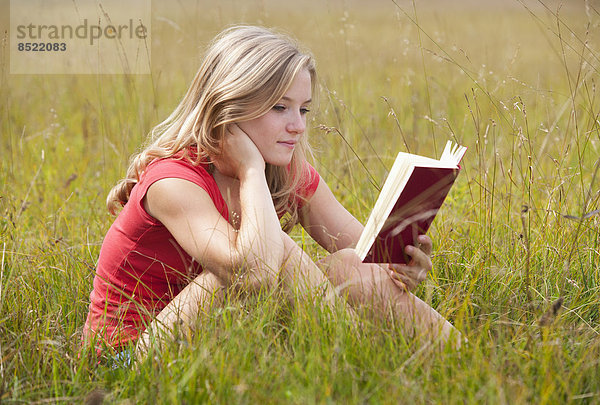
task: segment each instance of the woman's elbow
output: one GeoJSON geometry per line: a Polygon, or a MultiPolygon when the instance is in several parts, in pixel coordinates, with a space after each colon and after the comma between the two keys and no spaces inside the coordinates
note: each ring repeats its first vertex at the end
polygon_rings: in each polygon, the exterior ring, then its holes
{"type": "Polygon", "coordinates": [[[268,248],[264,246],[258,252],[256,246],[252,249],[241,247],[232,250],[226,265],[220,266],[219,273],[221,274],[216,274],[226,286],[234,287],[236,290],[241,289],[251,291],[265,290],[269,291],[277,286],[280,269],[284,263],[285,257],[285,245],[282,239],[282,243],[272,243],[268,248]]]}
{"type": "Polygon", "coordinates": [[[259,257],[250,259],[248,258],[240,258],[233,263],[228,284],[237,290],[250,292],[271,291],[277,286],[279,270],[281,266],[281,261],[266,261],[259,257]]]}

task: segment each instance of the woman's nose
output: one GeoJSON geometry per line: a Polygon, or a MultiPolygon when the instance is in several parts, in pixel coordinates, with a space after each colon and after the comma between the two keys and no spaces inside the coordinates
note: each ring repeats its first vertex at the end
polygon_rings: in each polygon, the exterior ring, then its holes
{"type": "Polygon", "coordinates": [[[290,120],[287,125],[287,131],[291,133],[300,134],[304,133],[306,126],[305,117],[299,113],[297,113],[293,115],[293,116],[290,120]]]}

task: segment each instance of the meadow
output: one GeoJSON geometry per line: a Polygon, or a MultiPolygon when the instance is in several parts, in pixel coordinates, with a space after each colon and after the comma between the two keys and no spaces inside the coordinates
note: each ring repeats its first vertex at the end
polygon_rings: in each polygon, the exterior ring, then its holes
{"type": "MultiPolygon", "coordinates": [[[[267,1],[228,0],[220,2],[183,1],[166,4],[152,2],[152,75],[10,75],[6,40],[0,54],[0,402],[7,403],[277,403],[600,403],[600,74],[600,4],[594,0],[546,1],[521,0],[487,1],[311,1],[295,4],[267,1]],[[429,233],[434,242],[433,271],[416,292],[460,329],[470,341],[459,351],[441,350],[405,336],[394,322],[363,319],[356,328],[342,309],[327,314],[300,298],[294,308],[287,308],[276,295],[247,300],[233,298],[200,319],[196,330],[135,367],[113,368],[80,353],[81,332],[87,311],[95,265],[103,238],[113,219],[104,207],[107,191],[124,175],[129,156],[139,148],[149,131],[173,110],[193,77],[206,43],[220,30],[233,23],[261,24],[289,32],[316,56],[319,78],[317,100],[311,111],[308,135],[314,148],[314,164],[339,199],[360,220],[365,222],[398,150],[438,157],[447,139],[469,147],[461,173],[429,233]]],[[[316,260],[325,253],[299,228],[292,234],[316,260]]]]}

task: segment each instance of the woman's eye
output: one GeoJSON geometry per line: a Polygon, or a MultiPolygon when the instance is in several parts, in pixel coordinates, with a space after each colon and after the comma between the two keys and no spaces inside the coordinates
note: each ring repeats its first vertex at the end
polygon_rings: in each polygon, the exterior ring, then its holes
{"type": "Polygon", "coordinates": [[[273,106],[273,108],[275,111],[283,111],[285,110],[285,106],[281,105],[277,105],[273,106]]]}
{"type": "Polygon", "coordinates": [[[304,108],[306,107],[302,108],[301,107],[300,111],[302,115],[304,115],[310,112],[310,109],[308,108],[304,108]]]}

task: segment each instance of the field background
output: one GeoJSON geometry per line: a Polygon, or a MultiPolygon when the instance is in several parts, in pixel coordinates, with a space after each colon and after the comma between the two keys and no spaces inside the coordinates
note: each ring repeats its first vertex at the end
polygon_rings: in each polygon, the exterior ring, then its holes
{"type": "MultiPolygon", "coordinates": [[[[327,1],[288,2],[231,0],[216,2],[152,2],[152,76],[10,75],[6,40],[0,51],[0,403],[101,402],[326,403],[600,403],[600,251],[599,214],[600,99],[598,95],[600,59],[600,3],[593,0],[547,1],[327,1]],[[306,301],[293,310],[283,308],[275,296],[255,301],[233,300],[201,320],[198,330],[137,367],[114,369],[77,354],[99,247],[112,220],[103,205],[109,188],[124,175],[129,156],[140,146],[149,130],[172,111],[192,78],[208,39],[233,22],[275,26],[297,37],[316,57],[319,72],[318,101],[311,113],[309,134],[315,149],[316,167],[346,207],[364,222],[396,153],[401,150],[437,157],[449,138],[469,147],[461,174],[430,233],[434,243],[434,270],[416,293],[454,323],[471,341],[460,352],[440,351],[404,337],[394,323],[364,320],[358,329],[351,326],[344,312],[324,314],[306,301]]],[[[316,259],[323,254],[299,229],[293,234],[316,259]]],[[[8,25],[8,1],[2,1],[2,34],[8,25]]]]}

